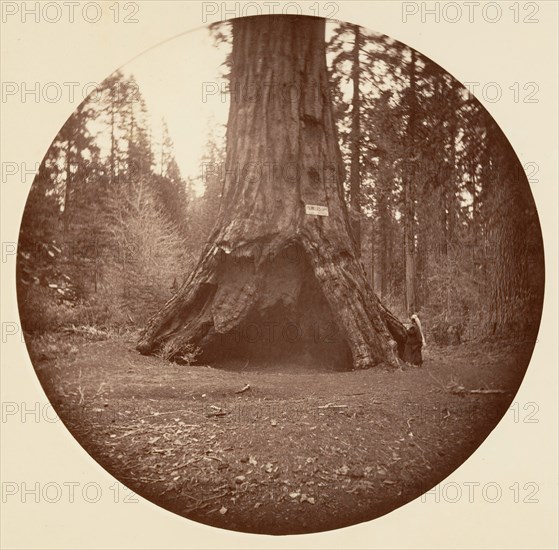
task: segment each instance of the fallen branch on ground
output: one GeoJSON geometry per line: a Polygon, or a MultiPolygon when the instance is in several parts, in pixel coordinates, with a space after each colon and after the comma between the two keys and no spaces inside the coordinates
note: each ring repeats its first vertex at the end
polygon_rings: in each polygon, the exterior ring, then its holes
{"type": "Polygon", "coordinates": [[[428,371],[429,376],[444,390],[456,395],[473,394],[506,394],[511,392],[501,389],[466,389],[463,385],[459,384],[453,376],[451,376],[449,383],[445,386],[441,381],[429,372],[428,371]]]}
{"type": "Polygon", "coordinates": [[[503,394],[510,393],[506,390],[498,389],[473,389],[471,390],[467,390],[466,389],[467,393],[476,394],[503,394]]]}
{"type": "Polygon", "coordinates": [[[138,418],[135,420],[139,420],[147,418],[156,418],[160,416],[171,414],[182,413],[187,413],[202,417],[202,415],[193,411],[187,409],[183,409],[181,410],[177,410],[158,413],[160,412],[156,412],[149,415],[138,418]]]}

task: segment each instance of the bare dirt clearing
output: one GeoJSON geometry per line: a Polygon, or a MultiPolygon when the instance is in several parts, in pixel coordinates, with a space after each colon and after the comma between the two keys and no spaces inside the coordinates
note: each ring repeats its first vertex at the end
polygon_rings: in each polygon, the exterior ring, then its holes
{"type": "Polygon", "coordinates": [[[449,475],[479,446],[507,410],[522,379],[530,353],[525,344],[488,343],[426,350],[425,367],[418,369],[337,372],[286,365],[267,371],[223,369],[200,366],[184,366],[136,353],[131,340],[119,339],[92,342],[76,336],[45,335],[28,339],[32,359],[47,395],[72,434],[101,465],[135,492],[173,512],[207,524],[230,529],[270,534],[303,533],[337,528],[376,518],[414,499],[449,475]],[[501,390],[497,393],[469,393],[478,390],[501,390]]]}

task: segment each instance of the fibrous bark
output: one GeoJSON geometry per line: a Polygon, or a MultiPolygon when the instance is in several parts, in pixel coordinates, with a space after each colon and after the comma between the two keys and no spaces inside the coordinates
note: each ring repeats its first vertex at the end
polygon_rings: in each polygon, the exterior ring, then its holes
{"type": "Polygon", "coordinates": [[[190,343],[200,347],[206,360],[233,357],[264,362],[303,357],[340,368],[366,368],[381,364],[396,364],[394,340],[401,349],[406,333],[400,322],[377,300],[359,263],[343,196],[343,165],[338,145],[329,92],[325,50],[325,21],[317,18],[289,16],[266,16],[234,20],[231,83],[231,103],[227,131],[226,166],[222,204],[216,225],[196,268],[176,295],[153,317],[143,332],[138,348],[143,353],[153,353],[164,347],[177,354],[190,343]],[[306,204],[327,207],[328,216],[306,214],[306,204]]]}

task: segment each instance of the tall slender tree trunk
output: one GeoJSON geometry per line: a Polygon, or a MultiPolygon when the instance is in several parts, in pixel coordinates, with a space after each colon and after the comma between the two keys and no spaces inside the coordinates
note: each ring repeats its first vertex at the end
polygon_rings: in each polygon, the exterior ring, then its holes
{"type": "Polygon", "coordinates": [[[386,285],[388,257],[392,253],[389,233],[391,229],[389,225],[388,212],[385,184],[381,176],[377,184],[377,215],[373,224],[377,229],[374,242],[375,248],[376,260],[374,268],[375,288],[381,300],[386,296],[386,285]]]}
{"type": "Polygon", "coordinates": [[[351,219],[357,246],[357,254],[361,254],[362,241],[361,232],[361,181],[360,164],[361,110],[360,83],[360,42],[361,44],[360,26],[353,26],[354,36],[352,75],[353,93],[352,100],[351,137],[350,194],[351,219]]]}
{"type": "Polygon", "coordinates": [[[341,368],[364,368],[397,362],[391,340],[395,340],[400,348],[405,338],[404,326],[377,300],[358,260],[343,194],[343,165],[336,134],[329,91],[325,49],[325,23],[323,19],[291,16],[267,16],[234,20],[231,83],[233,91],[227,129],[226,168],[223,204],[206,248],[192,274],[178,292],[149,322],[137,347],[143,353],[164,352],[168,357],[177,356],[189,345],[200,346],[205,360],[237,357],[264,365],[268,361],[307,359],[341,368]],[[260,94],[254,95],[254,87],[263,85],[260,94]]]}
{"type": "Polygon", "coordinates": [[[70,222],[71,210],[70,206],[72,190],[71,157],[72,142],[71,135],[71,129],[68,129],[68,134],[65,156],[66,156],[65,163],[65,172],[66,174],[65,179],[64,202],[63,228],[65,236],[67,233],[69,228],[70,222]]]}
{"type": "Polygon", "coordinates": [[[476,162],[471,162],[471,176],[472,180],[471,182],[472,208],[471,222],[472,226],[472,269],[474,282],[477,290],[479,293],[479,283],[478,270],[479,262],[478,239],[478,223],[479,225],[478,212],[477,182],[476,169],[476,162]]]}
{"type": "Polygon", "coordinates": [[[443,260],[443,261],[447,259],[449,250],[449,229],[448,225],[449,209],[449,187],[453,183],[449,181],[450,177],[450,170],[447,170],[447,166],[445,162],[442,171],[441,178],[439,182],[439,206],[440,232],[437,237],[439,243],[438,250],[439,259],[443,260]]]}
{"type": "Polygon", "coordinates": [[[415,144],[416,136],[416,118],[417,114],[416,85],[416,53],[412,48],[411,53],[409,84],[409,96],[408,107],[409,115],[406,140],[408,157],[404,165],[404,238],[405,260],[406,302],[406,308],[408,315],[416,310],[416,279],[415,254],[416,250],[414,230],[415,209],[414,204],[414,197],[416,150],[415,144]]]}
{"type": "Polygon", "coordinates": [[[376,231],[375,222],[374,218],[369,220],[370,224],[369,232],[370,236],[370,245],[371,249],[370,254],[371,254],[370,261],[370,280],[373,291],[376,293],[375,281],[375,277],[376,261],[377,261],[376,254],[376,231]]]}
{"type": "Polygon", "coordinates": [[[114,85],[110,90],[111,98],[111,115],[110,119],[111,137],[110,160],[110,179],[111,187],[113,186],[115,178],[116,150],[115,121],[115,112],[116,108],[115,106],[114,89],[114,85]]]}

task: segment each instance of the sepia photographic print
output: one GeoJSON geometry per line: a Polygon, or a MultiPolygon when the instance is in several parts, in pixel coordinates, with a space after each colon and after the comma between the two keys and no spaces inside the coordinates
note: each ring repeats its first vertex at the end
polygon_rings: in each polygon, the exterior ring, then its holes
{"type": "Polygon", "coordinates": [[[35,177],[24,209],[17,248],[17,301],[26,347],[44,392],[70,433],[95,461],[128,489],[166,510],[206,525],[247,533],[289,535],[329,531],[379,518],[424,495],[456,470],[482,444],[510,408],[527,369],[538,336],[544,295],[545,269],[541,226],[529,183],[530,168],[523,165],[500,127],[471,91],[439,65],[407,44],[353,23],[304,15],[259,15],[215,23],[169,40],[118,69],[92,90],[55,135],[35,177]]]}

